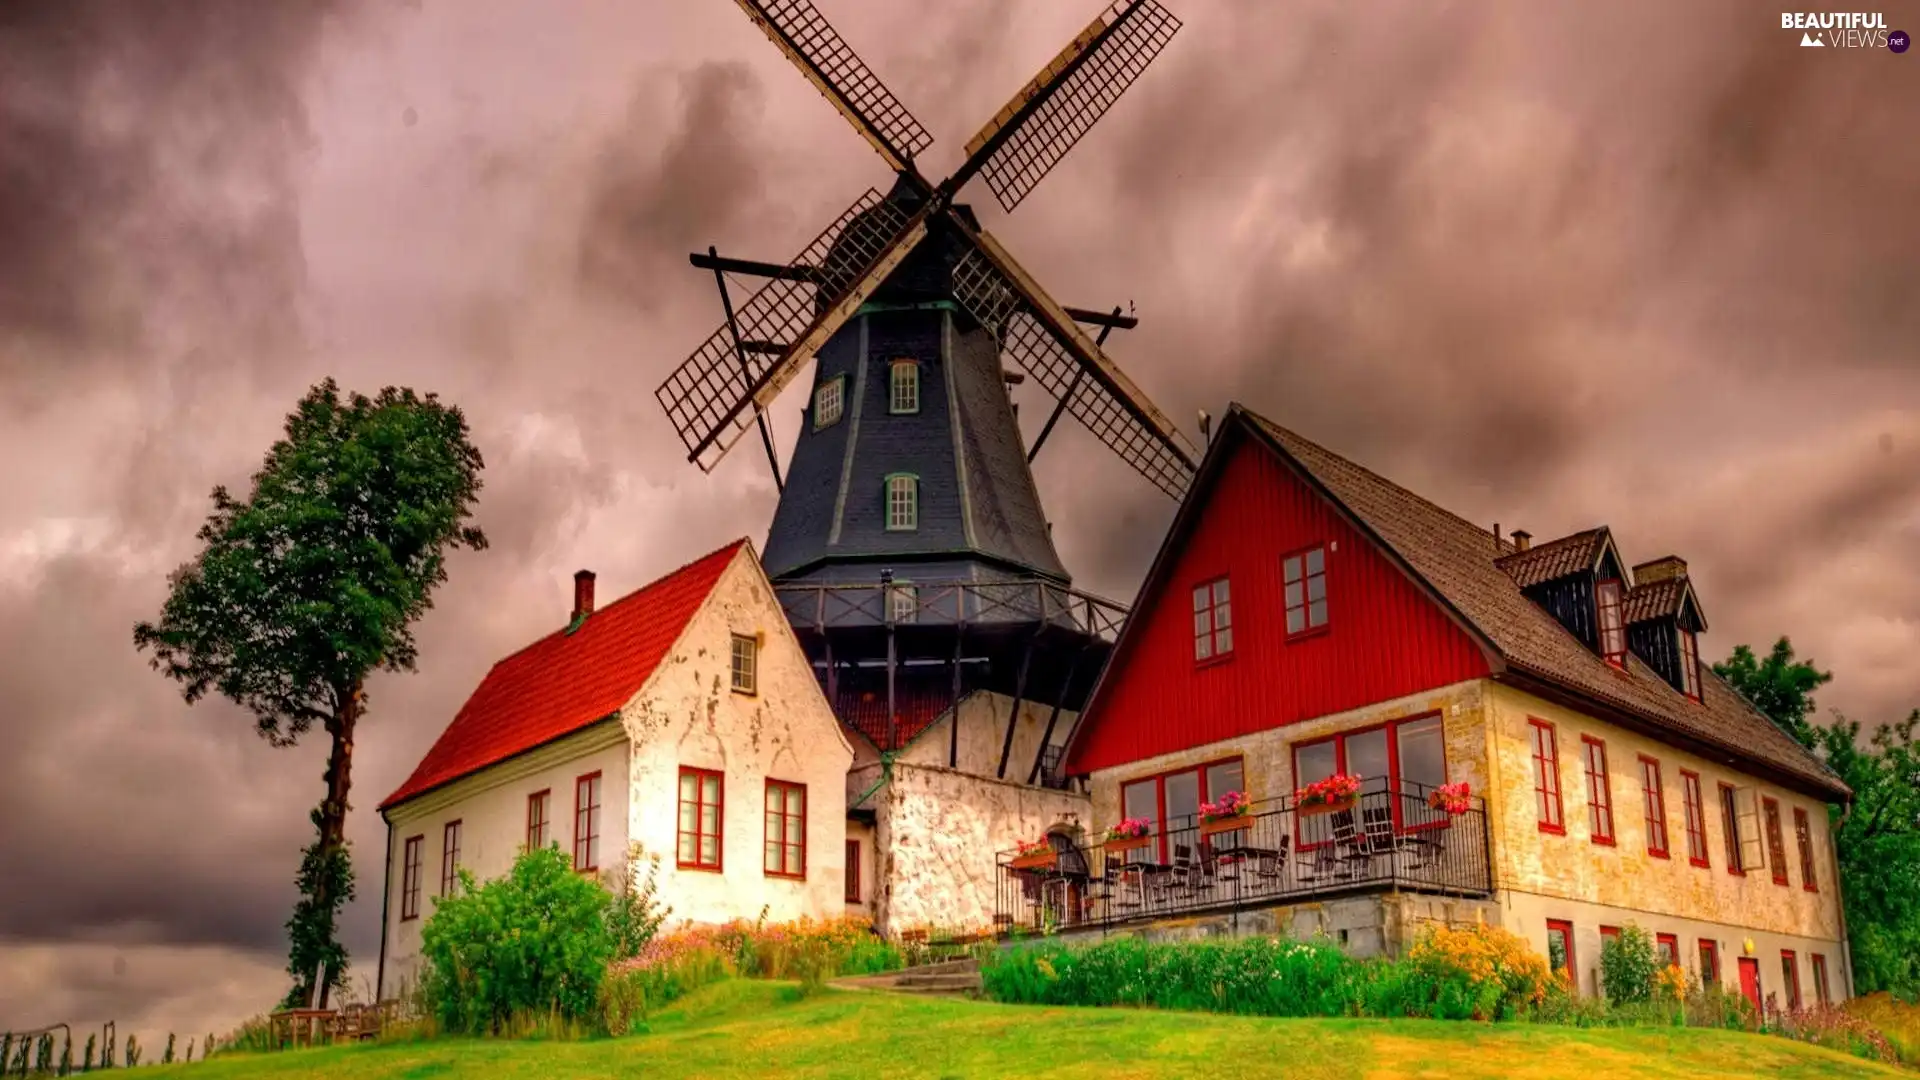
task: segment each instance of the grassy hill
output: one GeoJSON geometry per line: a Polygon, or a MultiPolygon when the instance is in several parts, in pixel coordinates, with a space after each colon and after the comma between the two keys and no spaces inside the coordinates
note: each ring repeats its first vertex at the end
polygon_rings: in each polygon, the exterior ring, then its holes
{"type": "Polygon", "coordinates": [[[558,1043],[449,1040],[236,1056],[186,1067],[192,1080],[224,1080],[229,1077],[337,1078],[343,1080],[609,1077],[966,1077],[1039,1076],[1107,1080],[1210,1075],[1318,1078],[1430,1077],[1444,1080],[1657,1077],[1691,1080],[1762,1076],[1788,1078],[1907,1077],[1915,1074],[1776,1038],[1700,1030],[1582,1030],[1547,1026],[1363,1020],[1280,1020],[1147,1011],[1021,1007],[854,991],[829,991],[803,1001],[789,985],[740,980],[710,987],[654,1018],[652,1033],[621,1039],[558,1043]]]}

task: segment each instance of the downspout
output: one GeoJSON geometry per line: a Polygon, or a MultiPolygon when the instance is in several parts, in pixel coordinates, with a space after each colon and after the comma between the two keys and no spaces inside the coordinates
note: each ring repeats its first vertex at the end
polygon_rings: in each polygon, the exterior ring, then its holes
{"type": "MultiPolygon", "coordinates": [[[[881,774],[874,784],[852,802],[849,809],[857,809],[891,779],[891,770],[897,751],[884,751],[880,753],[881,774]]],[[[392,841],[389,837],[389,846],[392,841]]]]}
{"type": "Polygon", "coordinates": [[[378,966],[376,974],[376,986],[375,1005],[384,1000],[384,978],[388,939],[388,905],[391,894],[391,878],[393,829],[391,821],[386,819],[386,815],[382,811],[382,818],[387,821],[386,854],[386,861],[383,867],[383,889],[381,909],[381,930],[378,966]]]}
{"type": "Polygon", "coordinates": [[[1846,992],[1846,997],[1851,1000],[1855,995],[1855,982],[1851,961],[1851,945],[1844,907],[1844,896],[1838,859],[1837,835],[1853,812],[1853,801],[1850,797],[1843,805],[1842,813],[1837,823],[1830,821],[1829,842],[1829,858],[1833,874],[1833,893],[1840,926],[1840,941],[1846,992]]]}

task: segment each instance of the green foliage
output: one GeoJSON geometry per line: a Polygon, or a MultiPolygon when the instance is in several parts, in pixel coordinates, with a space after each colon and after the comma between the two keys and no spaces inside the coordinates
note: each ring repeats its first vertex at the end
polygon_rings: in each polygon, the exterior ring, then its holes
{"type": "Polygon", "coordinates": [[[456,895],[440,899],[421,933],[421,952],[429,967],[422,986],[432,1013],[444,1031],[472,1034],[504,1034],[517,1014],[550,1014],[570,1023],[592,1016],[602,976],[613,953],[613,941],[606,922],[611,896],[595,882],[572,872],[567,857],[554,847],[522,853],[505,877],[476,886],[470,873],[463,871],[456,895]]]}
{"type": "Polygon", "coordinates": [[[1856,988],[1862,995],[1884,990],[1907,1001],[1920,1000],[1920,743],[1916,743],[1920,709],[1903,720],[1879,727],[1863,740],[1860,724],[1838,716],[1819,732],[1822,755],[1855,793],[1851,808],[1831,808],[1856,988]]]}
{"type": "Polygon", "coordinates": [[[91,1072],[94,1067],[94,1059],[96,1047],[96,1036],[89,1034],[85,1046],[81,1068],[81,1072],[91,1072]]]}
{"type": "Polygon", "coordinates": [[[34,1065],[35,1071],[42,1073],[52,1072],[55,1060],[54,1055],[55,1041],[51,1031],[42,1034],[36,1042],[34,1065]]]}
{"type": "Polygon", "coordinates": [[[1657,977],[1664,966],[1653,937],[1636,925],[1628,924],[1618,935],[1603,941],[1601,957],[1602,983],[1607,1000],[1616,1005],[1651,1001],[1654,997],[1657,977]]]}
{"type": "Polygon", "coordinates": [[[337,940],[337,914],[352,890],[350,862],[343,850],[354,726],[365,707],[364,680],[372,670],[412,671],[418,653],[411,625],[430,608],[433,590],[446,579],[445,558],[456,547],[485,548],[485,534],[467,523],[480,488],[483,462],[460,411],[408,389],[387,387],[374,398],[342,394],[331,378],[312,388],[285,422],[285,437],[273,444],[244,501],[216,486],[212,512],[198,533],[202,552],[175,573],[158,621],[134,627],[135,647],[150,652],[152,666],[180,684],[189,704],[215,691],[251,712],[258,732],[275,746],[292,745],[317,722],[332,740],[325,797],[315,814],[316,842],[303,856],[299,878],[303,898],[289,922],[290,1003],[305,1003],[317,972],[325,990],[344,985],[346,953],[337,940]]]}
{"type": "Polygon", "coordinates": [[[65,1033],[58,1068],[58,1075],[63,1076],[70,1075],[73,1071],[73,1042],[70,1029],[65,1033]]]}
{"type": "Polygon", "coordinates": [[[660,856],[644,853],[639,844],[632,844],[621,866],[607,871],[605,879],[613,898],[608,911],[607,920],[615,959],[627,959],[637,956],[653,939],[671,913],[671,908],[659,903],[657,893],[660,856]],[[640,875],[639,866],[643,858],[648,866],[643,879],[640,875]]]}
{"type": "Polygon", "coordinates": [[[1727,661],[1713,665],[1713,670],[1782,728],[1810,748],[1816,745],[1815,728],[1807,719],[1814,709],[1813,692],[1832,679],[1832,673],[1819,671],[1811,659],[1798,661],[1789,639],[1782,636],[1764,659],[1758,657],[1748,645],[1737,645],[1727,661]]]}
{"type": "Polygon", "coordinates": [[[982,966],[983,987],[991,997],[1004,1002],[1061,1005],[1125,1005],[1277,1016],[1330,1016],[1356,1012],[1363,988],[1363,967],[1331,943],[1252,938],[1220,943],[1151,943],[1125,936],[1082,948],[1049,943],[1005,950],[982,966]]]}
{"type": "Polygon", "coordinates": [[[175,1060],[175,1034],[169,1033],[163,1054],[161,1064],[172,1064],[175,1060]]]}
{"type": "Polygon", "coordinates": [[[139,1065],[142,1054],[136,1034],[130,1034],[125,1045],[125,1059],[127,1067],[132,1068],[139,1065]]]}
{"type": "Polygon", "coordinates": [[[24,1076],[28,1073],[32,1048],[32,1040],[30,1036],[23,1036],[15,1041],[14,1058],[11,1064],[13,1074],[24,1076]]]}

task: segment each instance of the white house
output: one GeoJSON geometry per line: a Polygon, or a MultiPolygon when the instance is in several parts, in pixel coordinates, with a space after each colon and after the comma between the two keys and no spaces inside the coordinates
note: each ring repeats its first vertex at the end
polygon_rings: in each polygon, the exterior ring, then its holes
{"type": "Polygon", "coordinates": [[[615,869],[631,841],[660,861],[660,897],[679,918],[715,922],[767,912],[770,918],[827,917],[846,912],[846,784],[853,753],[750,545],[740,539],[596,611],[593,573],[577,573],[574,610],[568,624],[496,664],[405,782],[379,806],[389,832],[378,992],[384,997],[417,976],[421,925],[464,867],[482,880],[502,875],[526,846],[558,845],[582,873],[615,869]]]}

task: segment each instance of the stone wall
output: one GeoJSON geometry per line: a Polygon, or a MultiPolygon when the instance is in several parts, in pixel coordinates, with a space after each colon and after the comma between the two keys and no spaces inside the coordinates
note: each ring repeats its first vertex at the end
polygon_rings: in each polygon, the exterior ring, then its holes
{"type": "Polygon", "coordinates": [[[1415,940],[1424,926],[1436,924],[1463,927],[1486,923],[1498,925],[1499,909],[1489,901],[1418,896],[1410,894],[1379,893],[1228,912],[1217,912],[1157,920],[1137,927],[1109,930],[1065,930],[1058,937],[1069,942],[1090,943],[1107,937],[1134,936],[1154,942],[1285,936],[1295,940],[1323,939],[1339,945],[1354,957],[1398,956],[1415,940]]]}
{"type": "Polygon", "coordinates": [[[896,933],[925,926],[965,930],[992,928],[998,883],[996,853],[1013,848],[1018,841],[1039,838],[1051,829],[1082,830],[1088,821],[1086,796],[996,780],[938,766],[897,760],[887,783],[868,803],[876,809],[879,868],[876,920],[883,932],[896,933]]]}

